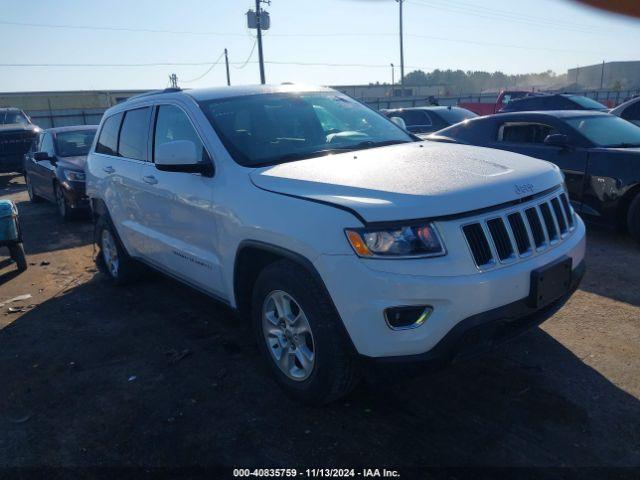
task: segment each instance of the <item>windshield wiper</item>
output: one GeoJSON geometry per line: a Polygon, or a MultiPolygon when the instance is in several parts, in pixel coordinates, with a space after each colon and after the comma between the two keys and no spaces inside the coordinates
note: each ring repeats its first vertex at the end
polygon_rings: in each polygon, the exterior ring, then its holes
{"type": "Polygon", "coordinates": [[[640,147],[640,143],[626,143],[625,142],[621,143],[612,145],[607,145],[606,148],[636,148],[640,147]]]}

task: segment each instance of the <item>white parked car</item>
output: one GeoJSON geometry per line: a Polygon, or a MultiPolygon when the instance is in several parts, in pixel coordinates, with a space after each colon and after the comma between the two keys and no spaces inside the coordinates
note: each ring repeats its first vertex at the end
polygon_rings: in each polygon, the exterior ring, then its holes
{"type": "Polygon", "coordinates": [[[322,403],[338,398],[354,386],[362,360],[420,361],[439,366],[483,350],[545,320],[562,306],[577,286],[584,270],[585,226],[569,205],[560,170],[550,163],[508,152],[468,146],[418,141],[382,115],[335,90],[284,85],[159,92],[135,97],[106,111],[86,166],[87,190],[97,222],[98,259],[107,275],[117,284],[131,279],[141,261],[230,305],[252,321],[258,344],[281,386],[303,401],[322,403]]]}

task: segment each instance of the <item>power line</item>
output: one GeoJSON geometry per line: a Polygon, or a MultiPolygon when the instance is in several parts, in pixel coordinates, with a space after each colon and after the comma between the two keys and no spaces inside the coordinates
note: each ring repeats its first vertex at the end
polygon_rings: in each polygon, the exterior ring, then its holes
{"type": "MultiPolygon", "coordinates": [[[[151,63],[55,63],[1,63],[0,67],[49,67],[54,68],[109,67],[118,68],[141,67],[185,66],[211,66],[211,62],[155,62],[151,63]]],[[[313,66],[336,67],[351,67],[374,68],[388,68],[388,64],[343,63],[310,62],[265,60],[265,64],[282,65],[313,66]]],[[[247,62],[230,62],[230,65],[243,65],[249,63],[259,63],[256,61],[249,61],[247,62]]],[[[423,66],[411,66],[407,65],[408,68],[421,69],[426,68],[423,66]]]]}
{"type": "Polygon", "coordinates": [[[549,28],[566,30],[579,33],[603,33],[597,31],[598,27],[578,24],[574,24],[546,19],[539,17],[525,16],[518,14],[489,9],[472,5],[452,2],[440,2],[437,0],[406,0],[411,4],[449,12],[505,22],[519,23],[542,28],[549,28]]]}
{"type": "Polygon", "coordinates": [[[240,64],[242,65],[238,67],[234,65],[234,69],[235,68],[239,70],[244,68],[249,64],[255,50],[257,43],[257,39],[255,39],[249,54],[246,60],[240,64]]]}
{"type": "Polygon", "coordinates": [[[201,75],[193,79],[187,80],[181,80],[182,83],[191,83],[199,80],[203,78],[209,73],[210,73],[215,66],[220,62],[222,58],[225,54],[224,50],[220,55],[210,67],[201,75]]]}

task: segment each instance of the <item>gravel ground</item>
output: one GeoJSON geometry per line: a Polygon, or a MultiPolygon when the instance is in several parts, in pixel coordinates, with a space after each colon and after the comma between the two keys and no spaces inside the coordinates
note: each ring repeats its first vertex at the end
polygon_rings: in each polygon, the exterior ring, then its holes
{"type": "Polygon", "coordinates": [[[31,294],[33,298],[10,305],[24,307],[24,312],[8,313],[9,304],[0,308],[0,466],[227,466],[254,467],[367,466],[636,467],[623,472],[640,474],[640,249],[624,235],[589,228],[587,261],[588,271],[580,290],[559,313],[538,328],[490,354],[436,373],[400,381],[361,386],[352,396],[324,408],[306,408],[287,399],[269,376],[246,325],[221,305],[169,279],[154,275],[137,284],[122,288],[110,286],[94,268],[90,221],[62,222],[52,204],[29,204],[21,176],[0,175],[0,198],[11,198],[18,202],[30,267],[21,275],[0,251],[0,302],[17,295],[31,294]]]}

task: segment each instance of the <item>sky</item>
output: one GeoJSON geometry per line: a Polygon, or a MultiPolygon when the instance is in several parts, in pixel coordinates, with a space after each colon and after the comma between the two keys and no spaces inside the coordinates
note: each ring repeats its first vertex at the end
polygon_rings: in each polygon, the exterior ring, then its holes
{"type": "MultiPolygon", "coordinates": [[[[250,0],[55,0],[0,0],[0,92],[27,91],[164,88],[170,73],[177,73],[179,86],[194,88],[227,84],[222,51],[228,48],[232,84],[259,84],[255,31],[247,29],[245,13],[256,3],[250,0]]],[[[564,74],[568,68],[607,61],[640,60],[640,20],[633,20],[585,7],[568,0],[404,0],[405,73],[418,68],[431,72],[434,68],[528,73],[549,70],[564,74]]],[[[395,0],[273,0],[265,8],[271,15],[271,28],[263,36],[267,83],[295,82],[328,85],[344,85],[391,81],[391,62],[396,65],[396,81],[399,75],[398,4],[395,0]]]]}

